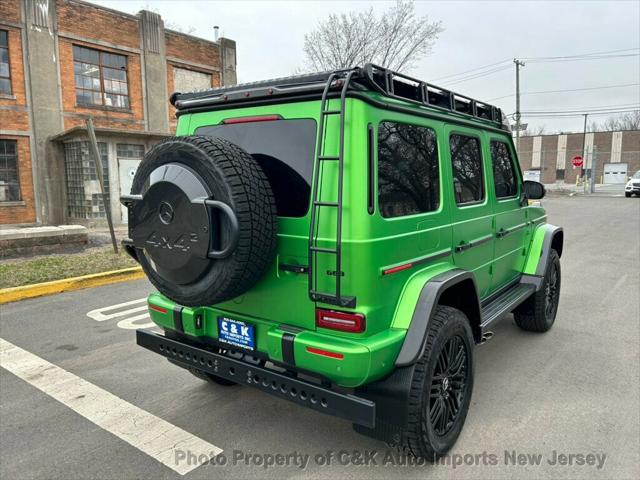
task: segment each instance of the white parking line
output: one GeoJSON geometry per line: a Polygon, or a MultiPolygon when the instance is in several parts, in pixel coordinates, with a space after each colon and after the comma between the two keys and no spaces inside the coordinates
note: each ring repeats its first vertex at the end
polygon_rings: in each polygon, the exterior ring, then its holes
{"type": "Polygon", "coordinates": [[[200,457],[203,461],[222,452],[219,448],[162,419],[143,410],[73,374],[55,365],[0,338],[0,366],[63,404],[89,420],[180,474],[184,475],[200,465],[200,457]],[[177,451],[194,453],[191,462],[176,462],[177,451]]]}
{"type": "Polygon", "coordinates": [[[141,329],[151,328],[155,326],[154,322],[139,323],[140,320],[149,319],[147,301],[147,297],[130,301],[93,310],[87,313],[88,317],[99,322],[102,322],[122,317],[127,317],[121,320],[117,324],[118,327],[124,329],[141,329]],[[140,312],[146,312],[130,317],[129,316],[140,312]]]}

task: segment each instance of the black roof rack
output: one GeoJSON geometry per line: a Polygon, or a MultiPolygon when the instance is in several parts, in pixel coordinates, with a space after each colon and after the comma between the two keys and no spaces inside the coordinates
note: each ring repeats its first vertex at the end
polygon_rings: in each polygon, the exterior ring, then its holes
{"type": "MultiPolygon", "coordinates": [[[[354,71],[350,86],[350,90],[375,91],[387,97],[492,122],[504,128],[509,128],[504,122],[501,109],[495,106],[382,67],[370,63],[365,66],[336,71],[354,71]]],[[[172,93],[170,102],[180,111],[194,108],[231,103],[252,101],[259,99],[308,94],[321,94],[329,78],[335,71],[324,72],[280,78],[188,93],[172,93]]],[[[341,85],[339,79],[334,86],[338,89],[341,85]]]]}

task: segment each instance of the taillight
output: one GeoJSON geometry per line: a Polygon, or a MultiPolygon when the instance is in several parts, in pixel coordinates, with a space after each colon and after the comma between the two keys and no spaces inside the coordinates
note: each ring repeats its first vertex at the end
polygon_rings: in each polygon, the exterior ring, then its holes
{"type": "Polygon", "coordinates": [[[365,329],[365,315],[358,313],[349,313],[330,310],[318,309],[316,311],[316,326],[336,330],[355,333],[363,332],[365,329]]]}
{"type": "Polygon", "coordinates": [[[222,121],[223,124],[230,124],[247,123],[269,121],[273,121],[282,119],[281,115],[266,115],[262,116],[248,116],[244,117],[228,118],[222,121]]]}

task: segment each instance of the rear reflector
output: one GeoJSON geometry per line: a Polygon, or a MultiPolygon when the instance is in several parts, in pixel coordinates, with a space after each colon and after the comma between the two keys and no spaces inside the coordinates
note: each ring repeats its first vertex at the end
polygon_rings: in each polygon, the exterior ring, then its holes
{"type": "Polygon", "coordinates": [[[349,313],[330,310],[318,309],[316,311],[316,326],[336,330],[355,333],[363,332],[365,329],[365,316],[359,313],[349,313]]]}
{"type": "Polygon", "coordinates": [[[222,124],[228,124],[249,123],[256,122],[271,121],[280,120],[283,118],[279,115],[266,115],[264,116],[250,116],[244,117],[230,118],[223,120],[222,124]]]}
{"type": "Polygon", "coordinates": [[[306,347],[306,350],[311,353],[337,359],[343,359],[344,355],[340,353],[328,351],[311,347],[306,347]]]}
{"type": "Polygon", "coordinates": [[[168,310],[164,308],[154,305],[149,304],[149,309],[161,313],[167,313],[168,310]]]}

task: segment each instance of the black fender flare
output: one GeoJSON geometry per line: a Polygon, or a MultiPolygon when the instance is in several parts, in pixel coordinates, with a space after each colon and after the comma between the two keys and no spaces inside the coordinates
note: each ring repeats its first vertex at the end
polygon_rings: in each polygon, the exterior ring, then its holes
{"type": "Polygon", "coordinates": [[[472,281],[475,299],[465,299],[470,302],[470,306],[477,314],[479,321],[480,307],[475,280],[473,273],[460,269],[453,269],[436,276],[426,282],[421,291],[402,346],[395,362],[396,367],[402,367],[414,364],[424,353],[428,328],[442,294],[451,287],[464,281],[472,281]]]}

